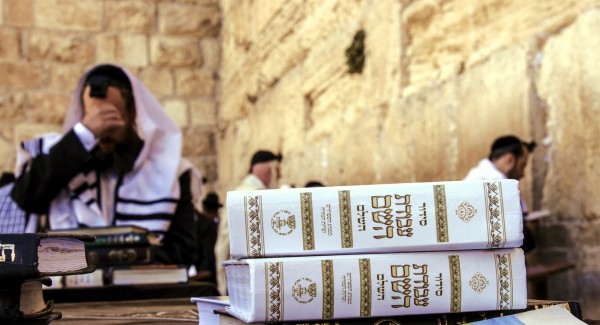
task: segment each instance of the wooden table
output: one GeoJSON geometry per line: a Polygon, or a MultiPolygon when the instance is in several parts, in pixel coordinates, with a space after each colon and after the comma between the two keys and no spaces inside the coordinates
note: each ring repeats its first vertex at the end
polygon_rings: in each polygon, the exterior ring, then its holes
{"type": "Polygon", "coordinates": [[[103,325],[112,324],[198,324],[198,314],[196,304],[191,303],[189,298],[176,298],[172,299],[161,299],[118,301],[66,303],[56,303],[54,310],[62,312],[62,318],[51,324],[98,324],[103,325]]]}

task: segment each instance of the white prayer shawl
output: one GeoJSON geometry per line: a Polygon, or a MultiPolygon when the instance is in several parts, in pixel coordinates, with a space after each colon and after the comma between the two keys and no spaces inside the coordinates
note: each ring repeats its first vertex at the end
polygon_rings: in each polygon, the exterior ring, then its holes
{"type": "MultiPolygon", "coordinates": [[[[180,130],[164,111],[159,103],[137,78],[133,77],[127,70],[121,67],[130,80],[136,107],[136,128],[138,135],[144,142],[143,148],[136,159],[133,169],[124,176],[117,192],[115,215],[119,214],[141,216],[133,220],[115,219],[115,225],[137,225],[153,231],[168,231],[171,220],[144,218],[145,215],[161,214],[174,215],[180,195],[178,178],[187,165],[181,163],[182,134],[180,130]]],[[[52,201],[49,211],[50,225],[52,229],[61,229],[76,228],[80,224],[95,227],[109,226],[109,222],[103,215],[97,200],[97,189],[96,182],[102,182],[100,188],[105,188],[108,177],[102,177],[99,181],[95,172],[80,174],[73,178],[68,185],[69,190],[65,189],[52,201]],[[87,188],[77,195],[72,191],[83,186],[87,188]]],[[[62,136],[54,133],[22,144],[23,152],[19,153],[16,173],[20,172],[27,161],[41,153],[48,153],[50,149],[62,136]]],[[[80,98],[87,72],[79,81],[63,126],[63,136],[71,130],[82,118],[83,109],[80,98]]]]}
{"type": "MultiPolygon", "coordinates": [[[[468,173],[464,179],[465,181],[478,180],[488,180],[507,179],[507,176],[499,170],[497,168],[489,159],[485,158],[480,161],[477,166],[471,169],[468,173]]],[[[524,214],[528,214],[528,207],[525,201],[521,197],[521,208],[524,214]]]]}
{"type": "Polygon", "coordinates": [[[507,176],[503,174],[500,170],[497,169],[493,162],[486,158],[481,160],[476,167],[472,168],[468,173],[464,179],[465,181],[472,180],[490,180],[503,179],[507,179],[507,176]]]}

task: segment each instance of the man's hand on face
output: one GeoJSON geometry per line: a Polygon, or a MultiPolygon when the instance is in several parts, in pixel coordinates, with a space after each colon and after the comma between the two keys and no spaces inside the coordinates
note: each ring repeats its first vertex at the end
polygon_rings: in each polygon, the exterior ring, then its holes
{"type": "Polygon", "coordinates": [[[83,117],[81,123],[91,131],[99,142],[100,148],[104,151],[110,151],[115,145],[124,141],[126,134],[127,124],[132,122],[128,121],[126,103],[119,90],[112,86],[108,86],[105,98],[90,97],[90,87],[86,86],[83,96],[83,102],[84,108],[83,117]]]}
{"type": "Polygon", "coordinates": [[[107,101],[91,99],[97,102],[87,107],[86,107],[84,116],[81,123],[88,128],[95,136],[98,139],[110,138],[114,131],[125,127],[126,123],[121,113],[117,107],[107,101]]]}

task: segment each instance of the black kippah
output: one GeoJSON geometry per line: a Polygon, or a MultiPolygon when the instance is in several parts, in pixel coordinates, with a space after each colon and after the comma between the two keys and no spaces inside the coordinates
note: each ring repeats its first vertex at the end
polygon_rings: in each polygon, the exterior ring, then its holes
{"type": "Polygon", "coordinates": [[[509,152],[513,152],[518,155],[522,154],[521,153],[521,146],[525,146],[530,153],[533,152],[537,145],[536,141],[525,142],[513,135],[508,135],[497,138],[493,143],[490,152],[489,158],[498,157],[504,154],[509,152]]]}
{"type": "Polygon", "coordinates": [[[505,136],[497,138],[493,143],[491,148],[491,152],[497,151],[497,150],[518,144],[521,144],[522,142],[519,138],[515,136],[509,135],[510,136],[505,136]]]}
{"type": "Polygon", "coordinates": [[[89,72],[86,77],[84,84],[88,84],[91,78],[99,76],[107,77],[109,85],[112,85],[120,88],[124,88],[132,91],[131,83],[128,77],[122,69],[116,66],[107,64],[97,66],[89,72]]]}

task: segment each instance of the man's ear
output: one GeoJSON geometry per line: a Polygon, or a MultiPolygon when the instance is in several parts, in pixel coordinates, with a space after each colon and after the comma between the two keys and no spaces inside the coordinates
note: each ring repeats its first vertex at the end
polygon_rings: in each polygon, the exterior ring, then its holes
{"type": "Polygon", "coordinates": [[[506,160],[505,160],[507,168],[510,170],[515,167],[516,162],[516,158],[514,154],[512,153],[507,153],[506,156],[506,160]]]}

